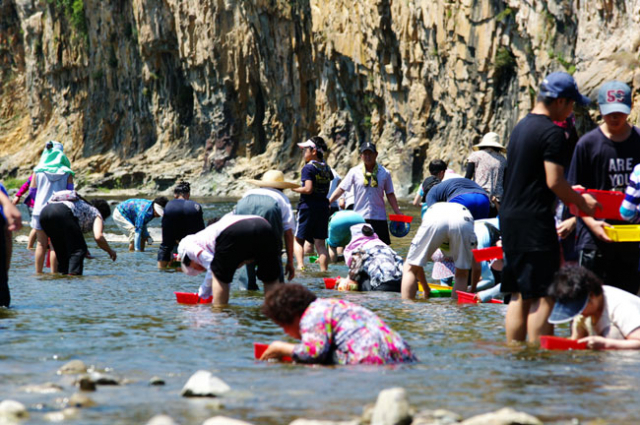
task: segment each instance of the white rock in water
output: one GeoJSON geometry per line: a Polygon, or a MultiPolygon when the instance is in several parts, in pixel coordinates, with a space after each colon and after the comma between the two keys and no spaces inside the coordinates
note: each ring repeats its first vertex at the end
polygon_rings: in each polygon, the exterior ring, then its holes
{"type": "Polygon", "coordinates": [[[66,408],[61,411],[54,412],[50,412],[44,415],[45,419],[52,422],[63,422],[77,417],[79,413],[79,409],[75,408],[66,408]]]}
{"type": "Polygon", "coordinates": [[[523,412],[518,412],[511,408],[504,408],[494,412],[492,412],[475,416],[464,421],[459,425],[543,425],[543,422],[533,416],[523,412]]]}
{"type": "Polygon", "coordinates": [[[58,374],[75,374],[86,373],[87,369],[86,365],[80,360],[72,360],[64,365],[58,370],[58,374]]]}
{"type": "Polygon", "coordinates": [[[25,419],[29,417],[29,414],[26,408],[22,403],[12,400],[3,400],[0,404],[0,418],[7,420],[14,420],[25,419]]]}
{"type": "Polygon", "coordinates": [[[411,425],[435,425],[433,424],[441,425],[458,424],[462,420],[462,416],[457,413],[442,409],[438,409],[434,410],[423,410],[414,415],[411,425]]]}
{"type": "Polygon", "coordinates": [[[334,421],[318,420],[306,419],[300,418],[302,419],[297,419],[288,425],[359,425],[361,422],[357,420],[349,421],[334,421]]]}
{"type": "Polygon", "coordinates": [[[216,416],[206,420],[202,425],[253,425],[247,422],[227,417],[221,416],[216,416]]]}
{"type": "Polygon", "coordinates": [[[216,397],[228,392],[231,388],[224,382],[220,379],[214,376],[209,371],[200,370],[190,377],[182,390],[181,395],[185,397],[216,397]]]}
{"type": "Polygon", "coordinates": [[[21,386],[21,390],[28,393],[33,393],[46,394],[60,392],[63,388],[60,386],[50,382],[48,382],[43,384],[29,385],[22,387],[21,386]]]}
{"type": "Polygon", "coordinates": [[[161,414],[155,416],[148,421],[146,425],[177,425],[177,424],[174,420],[174,419],[167,415],[161,414]]]}
{"type": "Polygon", "coordinates": [[[412,419],[410,411],[410,406],[407,398],[406,391],[402,388],[392,388],[381,391],[378,396],[372,417],[371,425],[407,425],[411,423],[412,419]]]}

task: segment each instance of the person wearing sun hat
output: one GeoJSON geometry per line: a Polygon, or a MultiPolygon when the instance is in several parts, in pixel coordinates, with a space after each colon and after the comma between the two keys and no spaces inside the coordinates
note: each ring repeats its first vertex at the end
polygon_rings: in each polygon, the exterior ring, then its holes
{"type": "MultiPolygon", "coordinates": [[[[580,138],[576,146],[569,170],[568,179],[573,185],[580,185],[588,189],[623,191],[638,178],[634,176],[634,167],[640,163],[640,130],[632,125],[627,120],[632,108],[632,96],[630,87],[621,81],[610,81],[603,84],[598,91],[598,103],[603,121],[600,125],[580,138]]],[[[605,226],[626,223],[621,220],[599,220],[588,217],[578,217],[576,227],[576,246],[579,264],[592,271],[608,285],[623,289],[633,294],[637,294],[640,287],[640,273],[638,269],[638,263],[640,256],[640,245],[636,242],[612,242],[605,232],[605,226]]],[[[622,210],[622,218],[632,219],[622,210]]]]}
{"type": "Polygon", "coordinates": [[[474,152],[468,158],[466,173],[465,178],[472,179],[479,185],[486,190],[491,201],[491,211],[488,217],[493,217],[497,216],[499,203],[503,193],[503,185],[504,173],[506,165],[506,159],[502,153],[507,150],[501,145],[499,135],[493,132],[489,132],[483,136],[482,141],[473,147],[474,152]]]}
{"type": "Polygon", "coordinates": [[[395,194],[391,175],[383,166],[376,161],[378,156],[377,148],[373,143],[365,142],[359,148],[362,164],[351,168],[329,200],[331,202],[336,201],[343,193],[353,190],[354,196],[354,211],[362,215],[366,222],[370,224],[380,239],[387,244],[391,244],[384,198],[385,194],[395,214],[401,215],[395,194]]]}
{"type": "Polygon", "coordinates": [[[571,338],[587,343],[587,348],[598,349],[640,349],[640,298],[623,290],[603,284],[595,274],[583,267],[565,267],[555,274],[554,280],[549,289],[549,295],[555,299],[555,304],[548,321],[552,324],[558,324],[573,321],[571,338]]]}
{"type": "MultiPolygon", "coordinates": [[[[63,151],[63,145],[59,142],[51,140],[46,143],[39,162],[34,170],[29,191],[30,194],[34,194],[35,198],[31,220],[31,227],[36,229],[36,240],[35,265],[36,273],[42,273],[43,271],[48,242],[47,236],[40,224],[40,215],[42,210],[53,194],[58,191],[65,190],[74,190],[73,177],[75,173],[71,169],[69,160],[63,151]]],[[[56,272],[55,254],[52,258],[52,270],[56,272]]]]}
{"type": "MultiPolygon", "coordinates": [[[[267,170],[259,181],[251,178],[248,182],[259,187],[247,191],[239,201],[234,210],[236,215],[255,215],[265,218],[270,224],[278,242],[278,252],[282,251],[282,241],[284,236],[287,259],[284,271],[280,260],[280,266],[281,272],[280,279],[283,283],[285,270],[289,281],[295,277],[295,269],[293,261],[295,218],[290,201],[283,192],[286,189],[292,189],[300,186],[295,183],[285,181],[284,174],[278,170],[267,170]]],[[[246,286],[248,290],[257,290],[255,264],[246,264],[247,275],[246,286]]]]}
{"type": "Polygon", "coordinates": [[[540,84],[537,100],[531,112],[518,122],[511,133],[507,150],[507,164],[504,182],[504,193],[500,205],[500,227],[503,237],[504,266],[501,290],[512,295],[507,310],[505,324],[507,342],[528,340],[533,343],[538,342],[541,335],[553,334],[553,326],[546,321],[553,307],[553,301],[546,293],[560,264],[560,249],[554,216],[558,197],[564,204],[574,204],[584,213],[592,216],[599,204],[592,197],[575,192],[565,178],[564,169],[568,148],[563,130],[553,121],[564,121],[573,111],[574,104],[589,105],[590,99],[579,92],[577,84],[571,75],[565,72],[553,72],[545,77],[540,84]]]}

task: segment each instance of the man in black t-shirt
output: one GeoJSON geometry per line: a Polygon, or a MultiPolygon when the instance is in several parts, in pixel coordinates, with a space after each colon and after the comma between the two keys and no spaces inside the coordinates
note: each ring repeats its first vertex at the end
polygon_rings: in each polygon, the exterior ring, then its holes
{"type": "MultiPolygon", "coordinates": [[[[640,163],[640,133],[626,121],[631,109],[631,90],[624,82],[612,81],[604,84],[600,89],[598,95],[598,102],[604,122],[598,127],[583,136],[577,144],[569,170],[569,182],[591,189],[608,190],[624,190],[635,165],[640,163]]],[[[623,221],[607,220],[597,220],[590,217],[578,218],[577,227],[577,248],[579,252],[579,263],[592,271],[602,279],[606,285],[618,287],[636,295],[640,286],[640,275],[638,268],[640,257],[640,245],[636,242],[621,242],[613,243],[603,230],[605,225],[625,223],[623,221]]]]}
{"type": "Polygon", "coordinates": [[[552,122],[565,120],[573,110],[574,103],[589,104],[589,99],[581,95],[573,78],[565,72],[556,72],[547,76],[541,84],[537,102],[532,111],[515,126],[511,135],[507,153],[507,165],[504,182],[505,190],[500,211],[500,226],[503,236],[504,262],[502,292],[512,293],[506,316],[506,341],[524,341],[528,334],[529,342],[538,342],[539,336],[553,334],[553,326],[546,321],[553,307],[553,300],[547,296],[547,290],[560,263],[559,244],[555,226],[554,211],[556,196],[567,204],[575,204],[587,214],[592,215],[597,204],[594,199],[588,196],[583,197],[573,190],[564,177],[564,164],[568,155],[565,137],[562,130],[552,122]]]}

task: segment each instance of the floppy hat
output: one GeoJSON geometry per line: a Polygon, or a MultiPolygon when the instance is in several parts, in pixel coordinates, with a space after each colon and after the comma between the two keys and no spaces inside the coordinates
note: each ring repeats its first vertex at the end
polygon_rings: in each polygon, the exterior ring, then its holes
{"type": "Polygon", "coordinates": [[[499,135],[493,132],[489,132],[484,135],[481,142],[474,146],[473,145],[473,150],[478,150],[484,148],[493,148],[503,150],[507,150],[499,141],[499,135]]]}
{"type": "Polygon", "coordinates": [[[367,150],[374,152],[372,153],[377,153],[376,146],[373,144],[369,142],[366,142],[361,145],[359,149],[359,152],[362,153],[367,150]]]}
{"type": "Polygon", "coordinates": [[[590,294],[586,293],[584,295],[577,298],[565,300],[556,300],[554,307],[548,320],[549,323],[556,324],[564,323],[569,321],[579,314],[586,308],[590,294]]]}
{"type": "Polygon", "coordinates": [[[296,183],[288,182],[284,180],[284,175],[281,171],[277,170],[270,170],[265,172],[261,179],[261,180],[250,179],[246,181],[260,187],[266,187],[280,189],[290,189],[300,187],[300,185],[296,183]]]}
{"type": "Polygon", "coordinates": [[[598,102],[602,115],[606,115],[617,112],[629,115],[631,111],[631,106],[632,102],[631,97],[631,91],[628,85],[619,81],[611,81],[602,85],[598,93],[598,102]]]}
{"type": "Polygon", "coordinates": [[[573,77],[569,74],[565,72],[553,72],[545,77],[540,86],[539,95],[550,98],[567,98],[572,100],[581,105],[587,105],[591,103],[590,99],[579,92],[577,85],[573,77]]]}

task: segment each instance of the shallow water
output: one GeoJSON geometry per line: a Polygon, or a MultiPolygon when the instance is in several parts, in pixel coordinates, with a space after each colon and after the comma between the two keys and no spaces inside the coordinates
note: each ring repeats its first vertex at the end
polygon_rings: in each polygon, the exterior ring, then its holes
{"type": "MultiPolygon", "coordinates": [[[[96,393],[87,393],[99,405],[81,411],[80,417],[68,423],[89,424],[143,424],[155,414],[167,413],[181,423],[200,423],[217,413],[260,424],[285,424],[298,417],[344,420],[360,415],[365,404],[374,402],[379,391],[394,386],[406,387],[412,405],[420,409],[447,408],[468,417],[508,406],[533,414],[547,423],[566,423],[574,417],[587,422],[601,417],[608,423],[640,423],[640,412],[631,406],[639,406],[640,352],[547,352],[535,348],[507,347],[504,343],[504,305],[457,305],[446,299],[411,302],[400,301],[398,294],[340,293],[323,289],[322,276],[346,275],[345,265],[331,265],[329,274],[321,274],[316,267],[294,281],[308,285],[322,297],[343,297],[361,304],[376,312],[408,341],[421,361],[416,365],[388,367],[317,367],[255,362],[251,343],[287,338],[280,329],[259,314],[263,294],[233,290],[229,308],[177,305],[173,291],[196,291],[201,279],[176,272],[158,272],[155,267],[157,243],[144,253],[128,253],[124,242],[111,242],[119,257],[115,264],[90,240],[90,250],[98,258],[85,262],[85,277],[37,277],[33,271],[33,252],[26,250],[26,243],[15,242],[11,273],[12,309],[0,309],[0,400],[9,398],[23,402],[30,409],[30,424],[45,423],[44,414],[62,408],[65,398],[75,392],[71,377],[55,375],[58,368],[71,359],[80,359],[98,369],[128,380],[124,386],[99,387],[96,393]],[[209,370],[229,384],[233,391],[222,399],[223,409],[219,413],[210,399],[188,399],[180,397],[180,390],[189,377],[199,369],[209,370]],[[20,387],[54,381],[65,388],[58,394],[28,394],[20,387]],[[166,380],[166,386],[149,387],[148,380],[156,375],[166,380]]],[[[230,203],[218,203],[205,206],[205,219],[231,209],[230,203]]],[[[419,224],[415,222],[409,237],[393,240],[394,247],[404,257],[409,243],[419,224]]],[[[108,233],[119,234],[110,218],[105,229],[108,233]]],[[[558,333],[566,335],[568,330],[565,326],[558,333]]]]}

